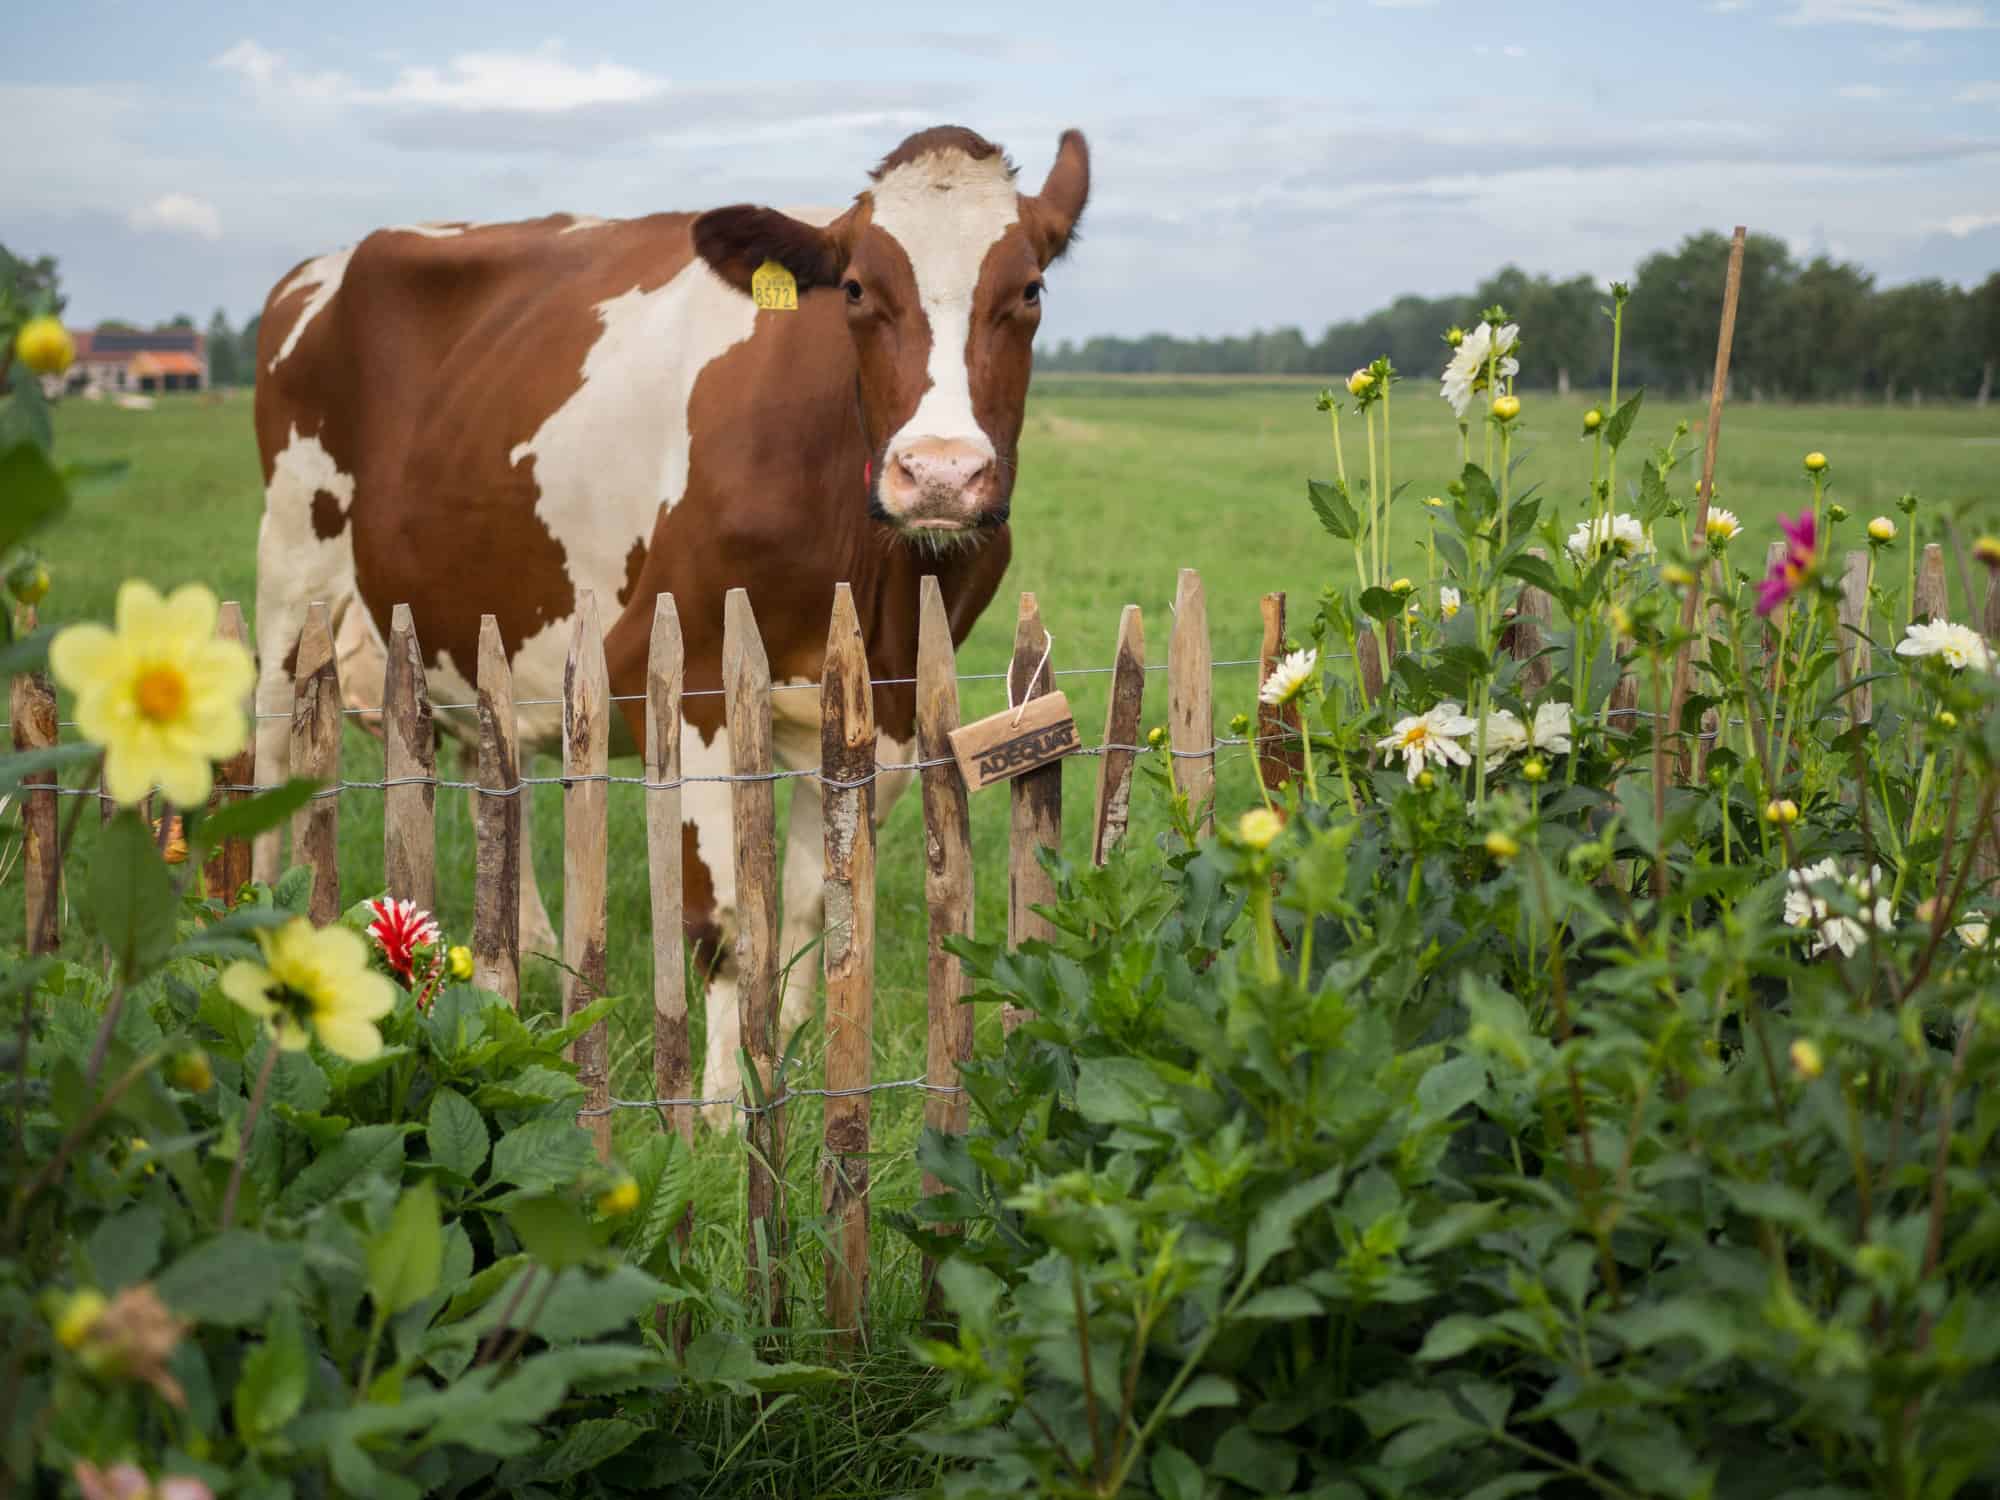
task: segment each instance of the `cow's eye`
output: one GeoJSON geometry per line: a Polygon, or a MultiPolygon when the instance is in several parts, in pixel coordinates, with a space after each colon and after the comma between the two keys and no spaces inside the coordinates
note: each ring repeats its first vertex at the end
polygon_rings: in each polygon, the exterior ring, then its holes
{"type": "Polygon", "coordinates": [[[1044,289],[1044,285],[1040,280],[1029,282],[1023,292],[1024,301],[1031,305],[1038,304],[1041,299],[1044,289]]]}
{"type": "Polygon", "coordinates": [[[858,280],[849,277],[844,284],[844,289],[847,301],[850,305],[857,304],[863,299],[863,289],[858,280]]]}

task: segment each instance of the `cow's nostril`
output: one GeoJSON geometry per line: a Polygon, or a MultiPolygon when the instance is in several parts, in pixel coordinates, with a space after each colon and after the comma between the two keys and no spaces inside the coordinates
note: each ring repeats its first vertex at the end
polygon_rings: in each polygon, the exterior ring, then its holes
{"type": "Polygon", "coordinates": [[[911,484],[919,482],[920,477],[908,454],[901,454],[896,461],[896,467],[902,477],[911,484]]]}

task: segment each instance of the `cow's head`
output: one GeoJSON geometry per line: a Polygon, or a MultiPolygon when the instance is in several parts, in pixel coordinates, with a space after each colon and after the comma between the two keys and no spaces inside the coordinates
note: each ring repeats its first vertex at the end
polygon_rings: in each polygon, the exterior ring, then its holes
{"type": "Polygon", "coordinates": [[[860,414],[870,456],[872,514],[907,532],[969,534],[1007,519],[1046,267],[1069,245],[1089,191],[1088,149],[1080,132],[1067,131],[1040,194],[1017,192],[1014,168],[999,148],[968,130],[944,126],[914,135],[885,158],[848,212],[820,227],[770,209],[740,204],[706,213],[694,223],[694,247],[717,273],[747,295],[753,274],[768,258],[789,268],[801,293],[841,297],[858,358],[860,414]]]}

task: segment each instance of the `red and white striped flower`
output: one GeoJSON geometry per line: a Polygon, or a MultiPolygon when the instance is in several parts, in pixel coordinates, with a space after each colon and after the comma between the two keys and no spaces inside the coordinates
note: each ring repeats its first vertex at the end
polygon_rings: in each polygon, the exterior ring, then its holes
{"type": "Polygon", "coordinates": [[[437,949],[441,938],[440,928],[432,916],[409,901],[384,898],[367,903],[376,916],[366,930],[368,936],[374,941],[391,971],[407,990],[417,983],[416,966],[419,948],[437,949]]]}

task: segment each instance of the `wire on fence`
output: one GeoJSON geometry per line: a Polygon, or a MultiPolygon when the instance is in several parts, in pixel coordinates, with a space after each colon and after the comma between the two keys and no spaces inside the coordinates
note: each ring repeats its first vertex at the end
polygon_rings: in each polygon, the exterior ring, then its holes
{"type": "Polygon", "coordinates": [[[761,1105],[746,1104],[740,1095],[717,1096],[704,1098],[675,1098],[640,1100],[612,1099],[605,1106],[581,1108],[576,1112],[580,1118],[609,1115],[620,1109],[640,1109],[657,1111],[676,1108],[707,1108],[729,1104],[740,1115],[747,1117],[763,1115],[778,1110],[794,1099],[813,1097],[829,1099],[855,1097],[889,1091],[913,1089],[929,1095],[961,1095],[967,1091],[960,1085],[934,1084],[922,1077],[879,1082],[861,1087],[834,1089],[790,1087],[761,1105]]]}

